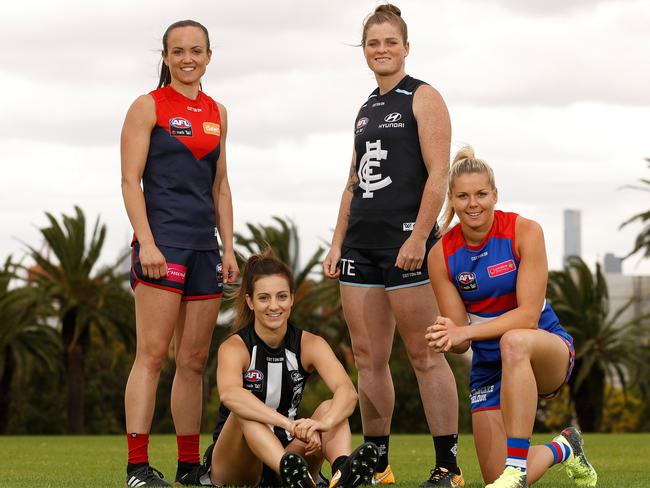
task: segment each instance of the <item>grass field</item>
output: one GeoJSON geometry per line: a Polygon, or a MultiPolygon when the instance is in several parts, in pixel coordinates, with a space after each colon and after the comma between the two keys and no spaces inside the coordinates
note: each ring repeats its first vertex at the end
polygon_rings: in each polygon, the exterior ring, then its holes
{"type": "MultiPolygon", "coordinates": [[[[2,436],[0,440],[0,487],[123,487],[126,452],[126,441],[124,436],[99,436],[61,437],[26,436],[22,437],[2,436]]],[[[650,434],[586,434],[586,452],[599,473],[599,487],[607,488],[620,487],[650,487],[650,434]]],[[[432,457],[432,439],[425,435],[394,435],[391,439],[391,463],[398,481],[396,487],[417,487],[418,483],[427,477],[432,457]]],[[[166,474],[166,479],[173,478],[175,471],[176,443],[173,435],[155,435],[151,437],[150,456],[151,463],[166,474]]],[[[459,463],[464,471],[467,488],[483,487],[470,435],[461,435],[459,449],[459,463]]],[[[553,468],[535,487],[570,487],[575,485],[565,475],[561,468],[553,468]]],[[[533,443],[545,442],[551,437],[547,435],[535,435],[533,443]]],[[[203,436],[201,442],[202,449],[206,448],[210,440],[209,436],[203,436]]]]}

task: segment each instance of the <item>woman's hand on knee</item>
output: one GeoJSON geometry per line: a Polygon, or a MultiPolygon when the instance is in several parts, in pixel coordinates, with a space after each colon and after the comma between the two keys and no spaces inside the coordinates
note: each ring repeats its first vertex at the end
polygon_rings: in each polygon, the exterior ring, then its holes
{"type": "Polygon", "coordinates": [[[315,434],[319,434],[319,432],[326,432],[332,427],[329,422],[324,419],[322,420],[316,420],[309,418],[295,420],[295,436],[304,442],[309,442],[315,434]]]}
{"type": "Polygon", "coordinates": [[[447,325],[446,320],[450,320],[443,317],[438,317],[433,325],[429,326],[425,335],[429,347],[431,347],[436,352],[448,352],[451,348],[452,344],[447,325]]]}

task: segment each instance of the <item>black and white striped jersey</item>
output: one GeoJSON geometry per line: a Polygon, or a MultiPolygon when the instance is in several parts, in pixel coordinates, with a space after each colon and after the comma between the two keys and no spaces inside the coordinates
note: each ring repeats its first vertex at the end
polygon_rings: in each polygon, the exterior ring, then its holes
{"type": "MultiPolygon", "coordinates": [[[[300,360],[302,331],[289,323],[283,343],[278,348],[270,348],[256,333],[252,323],[237,332],[244,342],[249,352],[250,360],[247,370],[243,372],[243,387],[251,392],[259,399],[267,405],[290,419],[295,419],[298,407],[302,398],[304,386],[309,375],[304,369],[300,360]]],[[[219,418],[213,436],[215,443],[225,423],[230,412],[222,403],[219,410],[219,418]]],[[[274,426],[272,430],[285,447],[292,439],[291,435],[284,429],[274,426]]]]}

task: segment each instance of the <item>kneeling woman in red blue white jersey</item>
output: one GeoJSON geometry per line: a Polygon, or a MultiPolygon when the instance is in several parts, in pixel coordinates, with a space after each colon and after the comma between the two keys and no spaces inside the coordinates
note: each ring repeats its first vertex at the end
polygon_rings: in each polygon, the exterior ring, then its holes
{"type": "Polygon", "coordinates": [[[373,443],[365,443],[351,453],[351,434],[347,419],[353,413],[357,400],[357,394],[345,370],[325,340],[318,336],[300,329],[288,322],[294,299],[294,280],[288,267],[268,250],[249,258],[244,269],[236,308],[235,333],[223,342],[218,351],[217,381],[221,405],[213,443],[205,456],[211,482],[220,486],[289,486],[299,488],[313,488],[324,457],[330,462],[334,475],[329,487],[352,488],[371,481],[378,458],[378,449],[373,443]],[[297,413],[307,378],[313,372],[318,373],[333,394],[332,398],[320,404],[309,418],[298,418],[297,413]]]}
{"type": "Polygon", "coordinates": [[[497,191],[493,171],[484,161],[476,158],[472,148],[466,146],[455,156],[450,173],[445,228],[449,226],[455,213],[460,221],[432,249],[429,256],[429,275],[442,314],[427,330],[426,339],[434,351],[464,353],[471,345],[473,352],[470,380],[472,420],[475,444],[483,477],[490,488],[523,488],[536,481],[554,464],[563,463],[578,486],[595,486],[597,478],[595,471],[585,458],[579,430],[567,428],[549,444],[531,447],[530,442],[538,398],[552,398],[570,377],[574,362],[573,339],[559,323],[557,316],[545,299],[548,270],[543,234],[539,224],[516,214],[495,210],[497,191]]]}

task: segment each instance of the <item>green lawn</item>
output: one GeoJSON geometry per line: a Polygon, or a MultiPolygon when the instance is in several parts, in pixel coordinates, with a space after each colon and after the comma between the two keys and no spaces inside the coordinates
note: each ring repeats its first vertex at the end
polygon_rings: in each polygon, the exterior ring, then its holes
{"type": "MultiPolygon", "coordinates": [[[[2,436],[0,440],[0,487],[70,487],[123,486],[126,454],[126,441],[124,436],[84,436],[80,437],[56,436],[26,436],[22,437],[2,436]]],[[[592,434],[586,436],[586,452],[599,473],[599,487],[650,487],[650,434],[592,434]]],[[[425,435],[394,435],[391,439],[391,463],[398,481],[397,487],[414,487],[428,475],[432,457],[432,439],[425,435]]],[[[151,464],[164,472],[168,480],[174,476],[176,450],[175,437],[170,435],[154,435],[151,440],[150,455],[151,464]]],[[[464,471],[468,488],[484,487],[481,481],[472,441],[470,435],[463,435],[460,440],[459,453],[459,462],[464,471]]],[[[569,487],[574,486],[561,469],[554,468],[535,487],[569,487]]],[[[546,442],[550,435],[536,435],[533,442],[546,442]]],[[[210,436],[203,436],[201,444],[203,450],[208,444],[210,436]]]]}

